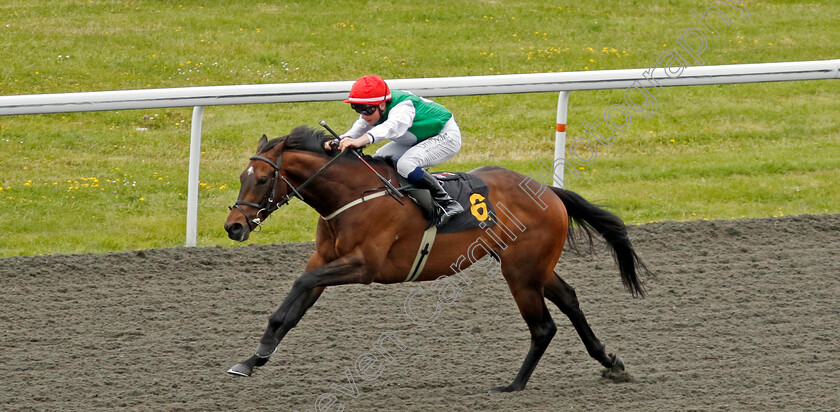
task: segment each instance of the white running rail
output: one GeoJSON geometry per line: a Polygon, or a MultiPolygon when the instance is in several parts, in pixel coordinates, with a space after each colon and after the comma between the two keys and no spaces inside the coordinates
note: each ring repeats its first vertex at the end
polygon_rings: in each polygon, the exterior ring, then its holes
{"type": "MultiPolygon", "coordinates": [[[[386,80],[393,89],[409,90],[420,96],[429,97],[552,92],[560,92],[555,139],[555,165],[564,162],[566,117],[569,92],[584,90],[629,89],[636,87],[668,86],[683,86],[831,79],[840,78],[840,59],[832,60],[682,67],[678,72],[666,72],[664,68],[545,73],[386,80]]],[[[25,95],[0,96],[0,115],[14,115],[184,107],[194,107],[192,120],[188,192],[186,246],[196,246],[196,237],[202,114],[205,106],[344,100],[352,87],[353,81],[318,82],[219,86],[25,95]]],[[[562,167],[555,172],[555,185],[562,185],[562,167]]]]}

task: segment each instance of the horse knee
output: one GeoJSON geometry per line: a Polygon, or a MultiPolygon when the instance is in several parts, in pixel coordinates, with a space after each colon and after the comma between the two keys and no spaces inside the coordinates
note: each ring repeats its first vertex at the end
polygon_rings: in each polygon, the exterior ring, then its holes
{"type": "Polygon", "coordinates": [[[557,331],[557,327],[553,321],[549,321],[548,325],[547,326],[545,334],[545,338],[549,341],[554,337],[557,331]]]}
{"type": "Polygon", "coordinates": [[[285,316],[278,316],[276,313],[269,316],[268,321],[268,328],[272,330],[277,330],[281,327],[283,326],[285,320],[285,316]]]}
{"type": "Polygon", "coordinates": [[[304,275],[299,277],[293,282],[292,287],[292,292],[296,292],[296,291],[300,292],[312,289],[314,286],[312,281],[309,276],[304,275]]]}

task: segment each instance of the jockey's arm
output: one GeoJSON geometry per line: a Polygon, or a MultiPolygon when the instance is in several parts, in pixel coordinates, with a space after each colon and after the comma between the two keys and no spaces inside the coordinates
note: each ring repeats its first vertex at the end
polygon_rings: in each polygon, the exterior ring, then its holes
{"type": "Polygon", "coordinates": [[[359,137],[363,135],[373,127],[370,125],[360,116],[353,124],[349,130],[344,133],[340,137],[341,139],[348,138],[355,138],[359,137]]]}
{"type": "Polygon", "coordinates": [[[338,150],[343,150],[348,147],[362,147],[369,144],[369,138],[360,139],[360,137],[365,135],[372,127],[360,116],[354,123],[349,130],[339,136],[339,139],[325,142],[324,147],[327,150],[331,150],[331,145],[335,145],[338,150]]]}
{"type": "Polygon", "coordinates": [[[360,116],[349,130],[341,135],[341,141],[337,149],[343,150],[349,147],[356,148],[363,147],[369,144],[380,142],[385,139],[393,139],[401,136],[405,134],[413,123],[416,111],[413,104],[409,101],[404,101],[394,106],[390,111],[386,121],[375,126],[370,126],[364,118],[360,116]]]}
{"type": "Polygon", "coordinates": [[[409,101],[403,101],[390,109],[387,120],[375,126],[366,132],[373,139],[373,143],[382,141],[386,139],[395,139],[405,134],[414,122],[415,114],[415,109],[413,103],[409,101]]]}

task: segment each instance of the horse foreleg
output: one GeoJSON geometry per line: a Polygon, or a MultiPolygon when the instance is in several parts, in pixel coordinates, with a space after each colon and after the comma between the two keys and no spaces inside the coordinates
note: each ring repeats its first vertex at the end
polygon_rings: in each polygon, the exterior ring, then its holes
{"type": "MultiPolygon", "coordinates": [[[[258,355],[259,349],[253,355],[231,367],[228,371],[229,374],[250,377],[254,368],[265,365],[269,360],[271,353],[264,356],[258,355]]],[[[299,320],[304,315],[305,311],[315,303],[325,288],[314,288],[307,293],[299,301],[306,303],[293,308],[291,314],[299,320]]],[[[279,338],[276,341],[275,348],[281,339],[293,326],[285,328],[281,325],[278,331],[279,338]]],[[[260,345],[262,348],[262,338],[260,345]]],[[[275,314],[280,311],[280,308],[275,314]]]]}
{"type": "Polygon", "coordinates": [[[325,287],[330,286],[353,283],[370,283],[364,267],[364,262],[362,258],[354,255],[342,258],[309,271],[300,276],[294,283],[291,290],[278,309],[269,318],[268,326],[260,342],[254,355],[232,367],[228,372],[235,375],[250,376],[254,367],[264,365],[274,352],[286,333],[297,325],[309,307],[313,305],[325,287]]]}
{"type": "Polygon", "coordinates": [[[624,370],[624,365],[622,360],[616,355],[606,353],[604,345],[597,338],[587,322],[586,318],[580,307],[574,289],[564,281],[555,273],[553,279],[546,284],[544,288],[545,297],[554,303],[570,320],[578,333],[590,356],[607,368],[615,372],[619,372],[624,370]]]}

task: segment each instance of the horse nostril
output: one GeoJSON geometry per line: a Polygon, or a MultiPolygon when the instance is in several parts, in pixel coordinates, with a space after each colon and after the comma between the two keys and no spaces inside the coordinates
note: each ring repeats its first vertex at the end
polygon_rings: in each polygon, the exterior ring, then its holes
{"type": "Polygon", "coordinates": [[[240,223],[231,223],[233,224],[226,225],[225,228],[227,232],[230,239],[240,242],[244,242],[249,238],[250,230],[247,226],[240,223]]]}
{"type": "Polygon", "coordinates": [[[225,230],[226,230],[230,238],[234,240],[239,240],[241,237],[241,233],[243,230],[243,225],[240,223],[234,223],[225,226],[225,230]]]}

